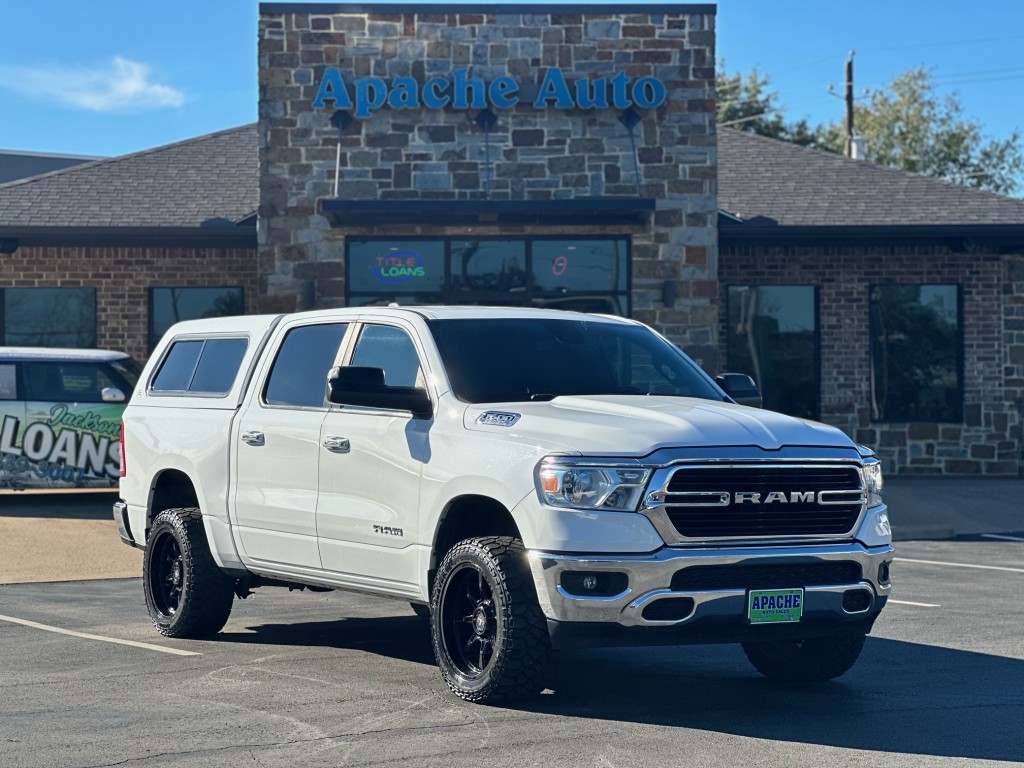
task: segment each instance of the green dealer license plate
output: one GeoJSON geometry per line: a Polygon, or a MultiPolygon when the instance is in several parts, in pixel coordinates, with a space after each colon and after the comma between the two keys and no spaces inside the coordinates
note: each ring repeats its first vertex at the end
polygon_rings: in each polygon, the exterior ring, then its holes
{"type": "Polygon", "coordinates": [[[748,606],[748,618],[751,624],[759,624],[793,622],[799,622],[802,618],[804,589],[783,589],[781,590],[753,590],[749,593],[748,606]]]}

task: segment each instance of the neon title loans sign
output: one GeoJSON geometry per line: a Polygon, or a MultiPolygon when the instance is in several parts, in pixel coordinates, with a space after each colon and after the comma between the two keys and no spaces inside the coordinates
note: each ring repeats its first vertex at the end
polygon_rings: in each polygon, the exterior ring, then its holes
{"type": "MultiPolygon", "coordinates": [[[[390,84],[380,77],[367,77],[356,79],[351,90],[344,82],[338,68],[328,68],[319,84],[312,107],[323,108],[328,101],[333,101],[336,109],[353,110],[353,117],[361,119],[369,118],[375,110],[386,106],[395,109],[442,109],[449,106],[454,109],[513,108],[520,103],[520,84],[514,77],[502,76],[489,82],[470,76],[467,69],[455,70],[450,77],[433,77],[422,83],[411,77],[395,77],[390,84]]],[[[665,85],[654,77],[643,77],[633,80],[621,72],[611,77],[586,78],[570,83],[559,68],[548,68],[531,103],[536,108],[575,109],[626,109],[633,106],[643,109],[653,109],[664,103],[667,95],[665,85]]]]}

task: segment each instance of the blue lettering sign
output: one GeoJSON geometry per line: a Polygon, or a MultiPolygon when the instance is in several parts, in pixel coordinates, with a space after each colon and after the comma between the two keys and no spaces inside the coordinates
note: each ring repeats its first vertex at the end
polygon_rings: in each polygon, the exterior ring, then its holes
{"type": "MultiPolygon", "coordinates": [[[[353,110],[353,116],[360,119],[370,118],[374,111],[386,105],[393,109],[426,109],[439,110],[449,106],[456,109],[513,108],[519,104],[520,83],[512,76],[501,76],[488,83],[480,78],[470,76],[468,69],[455,70],[450,78],[432,77],[420,85],[414,77],[396,76],[390,86],[384,79],[375,76],[356,79],[354,83],[354,96],[346,87],[339,68],[326,68],[311,105],[315,108],[324,108],[328,102],[334,102],[334,108],[353,110]]],[[[580,78],[570,84],[561,68],[546,69],[532,106],[540,109],[552,107],[558,109],[624,109],[634,106],[643,109],[655,109],[666,101],[667,89],[661,81],[652,77],[642,77],[633,82],[625,72],[619,72],[612,77],[580,78]]]]}
{"type": "Polygon", "coordinates": [[[533,105],[538,108],[544,108],[549,100],[553,100],[555,108],[564,109],[569,109],[575,106],[567,83],[560,69],[556,68],[550,68],[546,72],[540,86],[539,93],[533,105]]]}
{"type": "Polygon", "coordinates": [[[315,108],[323,108],[326,99],[334,100],[336,109],[350,109],[354,106],[342,80],[339,70],[335,68],[328,68],[325,72],[312,105],[315,108]]]}
{"type": "Polygon", "coordinates": [[[457,109],[482,109],[487,106],[485,97],[486,89],[483,80],[469,77],[466,69],[454,71],[453,94],[452,106],[457,109]]]}
{"type": "Polygon", "coordinates": [[[666,90],[663,83],[651,77],[642,77],[633,86],[631,94],[633,102],[639,107],[645,109],[651,109],[660,106],[666,100],[666,90]]]}
{"type": "Polygon", "coordinates": [[[446,92],[450,85],[448,81],[443,78],[431,78],[425,83],[423,91],[423,104],[430,109],[442,109],[450,102],[451,98],[446,92]]]}
{"type": "Polygon", "coordinates": [[[506,76],[502,76],[497,78],[491,82],[489,89],[489,97],[492,104],[498,108],[510,108],[515,106],[518,102],[517,94],[519,87],[513,78],[506,76]]]}
{"type": "Polygon", "coordinates": [[[417,82],[412,77],[396,77],[388,97],[388,105],[395,109],[420,108],[419,91],[417,82]]]}
{"type": "Polygon", "coordinates": [[[368,77],[356,81],[356,105],[355,118],[368,118],[372,111],[382,106],[386,101],[388,90],[387,84],[381,78],[373,77],[368,77]]]}

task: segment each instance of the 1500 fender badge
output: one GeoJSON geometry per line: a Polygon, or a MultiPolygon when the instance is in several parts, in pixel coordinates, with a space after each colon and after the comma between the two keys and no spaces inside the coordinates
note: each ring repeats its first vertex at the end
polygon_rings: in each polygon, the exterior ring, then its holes
{"type": "Polygon", "coordinates": [[[477,423],[484,425],[511,427],[521,418],[521,414],[510,412],[488,411],[480,415],[477,420],[477,423]]]}
{"type": "Polygon", "coordinates": [[[374,533],[395,536],[404,537],[404,530],[401,528],[388,526],[374,525],[373,526],[374,533]]]}

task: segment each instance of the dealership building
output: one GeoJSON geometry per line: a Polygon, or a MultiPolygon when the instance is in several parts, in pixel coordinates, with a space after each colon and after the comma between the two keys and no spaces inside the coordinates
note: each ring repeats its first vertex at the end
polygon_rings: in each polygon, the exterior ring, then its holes
{"type": "Polygon", "coordinates": [[[715,126],[715,9],[713,5],[529,6],[269,4],[261,5],[259,28],[259,123],[120,158],[96,161],[0,185],[1,343],[114,347],[144,358],[174,320],[206,315],[381,304],[489,304],[558,308],[630,316],[655,327],[712,373],[736,369],[756,376],[770,408],[834,424],[879,452],[891,472],[1015,476],[1024,473],[1024,202],[715,126]]]}

